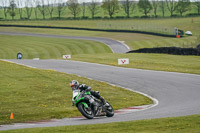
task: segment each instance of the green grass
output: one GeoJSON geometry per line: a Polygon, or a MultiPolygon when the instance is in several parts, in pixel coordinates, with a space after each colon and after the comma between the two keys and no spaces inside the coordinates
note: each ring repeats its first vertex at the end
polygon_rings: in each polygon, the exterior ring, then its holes
{"type": "Polygon", "coordinates": [[[64,39],[35,37],[21,36],[14,36],[0,35],[0,47],[1,45],[0,54],[0,58],[3,59],[11,59],[16,58],[16,55],[19,51],[23,53],[24,58],[29,59],[35,58],[48,59],[53,59],[51,58],[57,59],[57,58],[61,59],[63,54],[64,55],[69,54],[73,55],[80,54],[91,54],[91,55],[99,53],[110,53],[112,52],[109,47],[101,43],[93,41],[81,40],[64,39]]]}
{"type": "Polygon", "coordinates": [[[31,59],[35,58],[46,59],[62,59],[62,55],[67,54],[72,54],[72,60],[77,60],[86,62],[90,62],[118,66],[117,62],[118,58],[130,58],[130,65],[122,65],[122,67],[136,68],[152,70],[169,71],[187,73],[200,74],[200,56],[182,56],[162,54],[139,54],[134,53],[126,54],[112,54],[110,49],[108,47],[101,43],[90,41],[79,41],[67,39],[46,38],[34,37],[14,36],[0,35],[0,36],[1,49],[0,56],[1,59],[16,59],[16,55],[20,50],[23,54],[23,59],[31,59]]]}
{"type": "Polygon", "coordinates": [[[138,30],[151,31],[159,31],[163,30],[163,32],[169,32],[173,31],[174,27],[176,27],[183,30],[190,30],[194,32],[195,33],[199,33],[200,25],[199,27],[200,21],[200,17],[195,17],[193,18],[170,18],[150,19],[131,19],[111,20],[46,20],[38,21],[40,20],[30,21],[0,21],[0,24],[8,24],[27,25],[44,26],[48,26],[67,27],[72,27],[98,29],[120,29],[135,30],[140,29],[138,30]]]}
{"type": "Polygon", "coordinates": [[[30,68],[12,63],[9,63],[4,61],[0,61],[0,102],[0,124],[19,122],[33,121],[46,120],[54,118],[63,118],[70,117],[81,116],[80,112],[78,111],[76,107],[72,106],[72,102],[71,100],[72,96],[72,92],[69,83],[74,79],[78,80],[80,83],[84,83],[90,86],[95,90],[100,91],[102,96],[112,104],[115,110],[121,108],[139,105],[150,104],[153,102],[148,98],[139,94],[117,87],[112,86],[102,82],[95,81],[69,74],[62,73],[51,70],[43,70],[30,68]],[[14,119],[10,121],[10,117],[11,111],[14,115],[14,119]]]}
{"type": "Polygon", "coordinates": [[[23,129],[6,131],[2,131],[2,133],[52,133],[64,133],[69,132],[84,133],[87,131],[93,133],[100,133],[98,132],[104,133],[108,133],[112,132],[117,133],[125,133],[123,132],[130,133],[199,133],[200,129],[200,115],[193,115],[191,116],[177,117],[171,118],[151,119],[147,120],[143,120],[126,122],[121,122],[105,124],[85,125],[71,126],[57,127],[41,128],[23,129]]]}
{"type": "Polygon", "coordinates": [[[77,55],[73,56],[72,60],[77,60],[86,62],[90,62],[104,64],[118,66],[123,67],[134,68],[152,70],[166,71],[175,72],[189,73],[196,74],[200,74],[200,56],[180,56],[176,55],[160,54],[150,54],[134,53],[130,53],[128,54],[103,54],[105,55],[99,54],[94,55],[96,56],[86,55],[77,55]],[[118,65],[118,59],[120,58],[129,58],[129,64],[127,65],[118,65]]]}
{"type": "Polygon", "coordinates": [[[48,21],[0,21],[0,24],[15,24],[36,25],[40,25],[61,26],[89,28],[102,28],[101,23],[113,24],[117,26],[115,27],[120,27],[125,24],[129,27],[137,27],[137,24],[140,28],[141,26],[148,27],[163,27],[160,29],[172,29],[176,27],[185,31],[192,31],[193,35],[194,36],[186,36],[183,38],[173,38],[156,36],[150,35],[130,33],[121,33],[117,32],[113,33],[108,32],[86,31],[75,30],[43,29],[33,28],[35,29],[29,28],[6,28],[0,27],[0,31],[4,31],[27,32],[35,33],[50,34],[67,35],[80,36],[87,36],[104,37],[111,38],[117,40],[123,41],[133,50],[139,49],[140,48],[163,47],[175,46],[180,47],[196,47],[200,42],[200,17],[197,17],[193,18],[179,18],[157,19],[136,19],[114,20],[102,20],[104,21],[96,20],[74,20],[52,21],[54,20],[48,21]]]}

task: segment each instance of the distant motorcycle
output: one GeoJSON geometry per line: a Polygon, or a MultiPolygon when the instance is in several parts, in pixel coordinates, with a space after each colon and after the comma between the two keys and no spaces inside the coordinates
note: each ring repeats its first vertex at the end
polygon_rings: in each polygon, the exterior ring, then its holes
{"type": "Polygon", "coordinates": [[[112,106],[110,104],[106,106],[104,106],[102,102],[98,99],[91,95],[90,92],[88,92],[82,91],[81,93],[79,90],[74,98],[72,98],[73,105],[75,105],[81,113],[82,115],[88,119],[93,119],[95,117],[105,116],[110,117],[114,116],[114,110],[112,106]],[[92,102],[96,102],[98,109],[97,108],[97,112],[95,115],[94,111],[93,104],[90,103],[94,103],[92,102]],[[86,102],[85,97],[89,97],[90,101],[88,102],[86,102]]]}

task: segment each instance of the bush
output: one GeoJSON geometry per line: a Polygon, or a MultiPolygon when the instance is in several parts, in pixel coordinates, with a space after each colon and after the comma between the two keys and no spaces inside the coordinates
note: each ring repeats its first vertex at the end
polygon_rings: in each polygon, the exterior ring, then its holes
{"type": "Polygon", "coordinates": [[[119,19],[124,19],[128,17],[124,16],[117,16],[114,18],[119,19]]]}
{"type": "Polygon", "coordinates": [[[149,16],[141,16],[141,18],[152,18],[149,16]]]}
{"type": "Polygon", "coordinates": [[[198,46],[197,44],[197,49],[200,49],[200,43],[198,46]]]}
{"type": "Polygon", "coordinates": [[[200,14],[196,13],[190,13],[185,16],[198,16],[200,14]]]}
{"type": "Polygon", "coordinates": [[[105,15],[104,19],[110,19],[110,17],[106,16],[105,15]]]}
{"type": "Polygon", "coordinates": [[[30,20],[26,17],[22,17],[21,20],[30,20]]]}
{"type": "Polygon", "coordinates": [[[135,16],[132,18],[140,18],[140,16],[135,16]]]}
{"type": "Polygon", "coordinates": [[[96,16],[98,17],[94,17],[94,19],[102,19],[102,17],[100,16],[96,16]]]}
{"type": "Polygon", "coordinates": [[[51,20],[63,20],[67,18],[62,17],[58,18],[60,17],[52,17],[51,20]]]}
{"type": "Polygon", "coordinates": [[[89,17],[87,16],[83,16],[85,17],[81,17],[81,19],[89,19],[89,17]]]}
{"type": "Polygon", "coordinates": [[[181,17],[178,15],[174,14],[170,17],[181,17]]]}

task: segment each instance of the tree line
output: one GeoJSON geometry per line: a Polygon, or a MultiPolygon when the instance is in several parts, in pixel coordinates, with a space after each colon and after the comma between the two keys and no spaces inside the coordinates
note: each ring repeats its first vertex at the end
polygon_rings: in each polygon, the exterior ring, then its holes
{"type": "Polygon", "coordinates": [[[101,8],[108,14],[110,18],[114,18],[112,17],[121,9],[123,10],[126,15],[127,19],[128,18],[133,14],[135,10],[138,10],[143,13],[146,18],[150,12],[153,11],[154,17],[157,17],[158,9],[160,9],[162,13],[162,16],[165,17],[166,11],[167,9],[170,13],[170,16],[173,16],[175,12],[178,12],[181,16],[186,12],[192,10],[192,6],[196,8],[196,12],[199,16],[200,14],[200,0],[192,0],[194,1],[186,0],[141,0],[137,1],[127,0],[103,0],[102,2],[98,2],[95,0],[90,1],[92,2],[85,2],[81,3],[80,4],[78,0],[67,0],[69,1],[63,0],[1,0],[0,3],[0,9],[4,10],[3,11],[4,20],[5,18],[6,20],[9,14],[14,20],[17,14],[18,14],[20,18],[18,19],[23,19],[24,12],[25,14],[26,19],[30,19],[33,14],[37,20],[40,13],[44,19],[46,19],[48,15],[51,19],[53,18],[53,14],[57,14],[57,17],[59,20],[64,13],[65,15],[67,8],[73,16],[74,20],[77,16],[81,14],[82,18],[87,18],[86,14],[86,10],[89,10],[90,14],[92,18],[96,18],[95,17],[101,8]]]}

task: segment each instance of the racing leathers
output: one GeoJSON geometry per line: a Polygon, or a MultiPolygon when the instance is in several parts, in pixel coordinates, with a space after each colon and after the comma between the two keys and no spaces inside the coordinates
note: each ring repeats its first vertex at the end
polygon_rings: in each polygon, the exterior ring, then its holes
{"type": "Polygon", "coordinates": [[[85,90],[87,93],[89,91],[91,94],[92,95],[97,98],[100,99],[103,104],[106,104],[106,101],[101,97],[99,92],[97,91],[92,91],[90,86],[88,86],[84,84],[80,84],[78,88],[81,90],[79,91],[85,90]]]}
{"type": "MultiPolygon", "coordinates": [[[[92,91],[90,86],[88,86],[84,84],[80,84],[78,87],[79,90],[81,91],[85,90],[83,91],[90,92],[92,96],[97,97],[95,98],[100,99],[104,106],[105,105],[108,103],[99,95],[101,94],[97,91],[92,91]]],[[[98,113],[98,108],[97,103],[92,100],[91,97],[87,97],[86,95],[85,100],[89,102],[93,105],[93,109],[96,116],[98,113]]]]}

